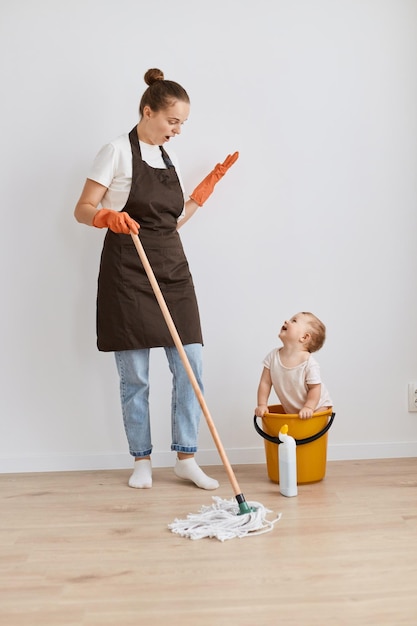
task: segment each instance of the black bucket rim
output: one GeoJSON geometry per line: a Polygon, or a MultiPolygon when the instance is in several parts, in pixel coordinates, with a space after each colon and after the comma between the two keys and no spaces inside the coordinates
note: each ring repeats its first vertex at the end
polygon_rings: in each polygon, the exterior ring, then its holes
{"type": "MultiPolygon", "coordinates": [[[[294,438],[297,446],[306,444],[311,443],[317,440],[326,434],[332,425],[335,417],[336,413],[332,411],[329,417],[329,419],[325,427],[321,429],[318,433],[302,439],[298,439],[294,438]]],[[[279,437],[275,437],[264,432],[260,427],[257,422],[258,416],[254,415],[254,426],[257,433],[266,440],[270,442],[278,445],[282,443],[279,437]]],[[[314,415],[313,413],[313,417],[320,416],[320,413],[314,415]]],[[[283,416],[286,414],[277,413],[277,415],[283,416]]]]}

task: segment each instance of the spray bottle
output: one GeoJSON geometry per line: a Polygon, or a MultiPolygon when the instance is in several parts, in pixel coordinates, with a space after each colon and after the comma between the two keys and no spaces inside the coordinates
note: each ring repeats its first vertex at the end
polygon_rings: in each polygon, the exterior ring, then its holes
{"type": "Polygon", "coordinates": [[[288,425],[284,424],[281,428],[279,434],[279,438],[282,443],[278,445],[279,469],[279,486],[281,494],[288,497],[297,496],[298,492],[297,485],[296,449],[296,443],[294,438],[287,434],[288,432],[288,425]]]}

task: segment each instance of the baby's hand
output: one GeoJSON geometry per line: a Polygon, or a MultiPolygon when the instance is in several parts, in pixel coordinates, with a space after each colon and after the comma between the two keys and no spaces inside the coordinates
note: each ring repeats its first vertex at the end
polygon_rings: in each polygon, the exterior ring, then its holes
{"type": "Polygon", "coordinates": [[[255,415],[258,417],[263,417],[263,416],[268,410],[268,409],[267,405],[258,405],[255,409],[255,415]]]}
{"type": "Polygon", "coordinates": [[[300,410],[299,415],[299,417],[302,419],[307,419],[312,417],[314,410],[307,406],[305,406],[300,410]]]}

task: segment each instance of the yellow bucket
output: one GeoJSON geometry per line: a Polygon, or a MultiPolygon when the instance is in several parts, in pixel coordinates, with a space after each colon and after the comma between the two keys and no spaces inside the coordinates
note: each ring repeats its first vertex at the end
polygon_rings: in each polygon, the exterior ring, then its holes
{"type": "Polygon", "coordinates": [[[315,483],[323,479],[326,473],[327,453],[327,434],[335,416],[331,408],[325,411],[316,413],[309,419],[302,419],[296,414],[285,414],[281,405],[273,405],[268,407],[268,411],[262,418],[263,431],[258,425],[256,415],[254,419],[255,430],[264,438],[268,477],[275,483],[279,483],[278,447],[280,442],[278,436],[279,432],[283,425],[288,424],[288,434],[296,440],[297,484],[315,483]]]}

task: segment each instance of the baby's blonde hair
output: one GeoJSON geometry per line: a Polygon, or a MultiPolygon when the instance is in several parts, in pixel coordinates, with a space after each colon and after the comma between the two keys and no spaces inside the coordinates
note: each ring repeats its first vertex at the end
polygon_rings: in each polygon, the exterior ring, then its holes
{"type": "Polygon", "coordinates": [[[318,351],[323,345],[325,341],[326,337],[326,328],[324,324],[315,315],[310,312],[302,312],[302,314],[308,317],[308,323],[311,336],[310,340],[307,345],[307,348],[310,353],[318,351]]]}

